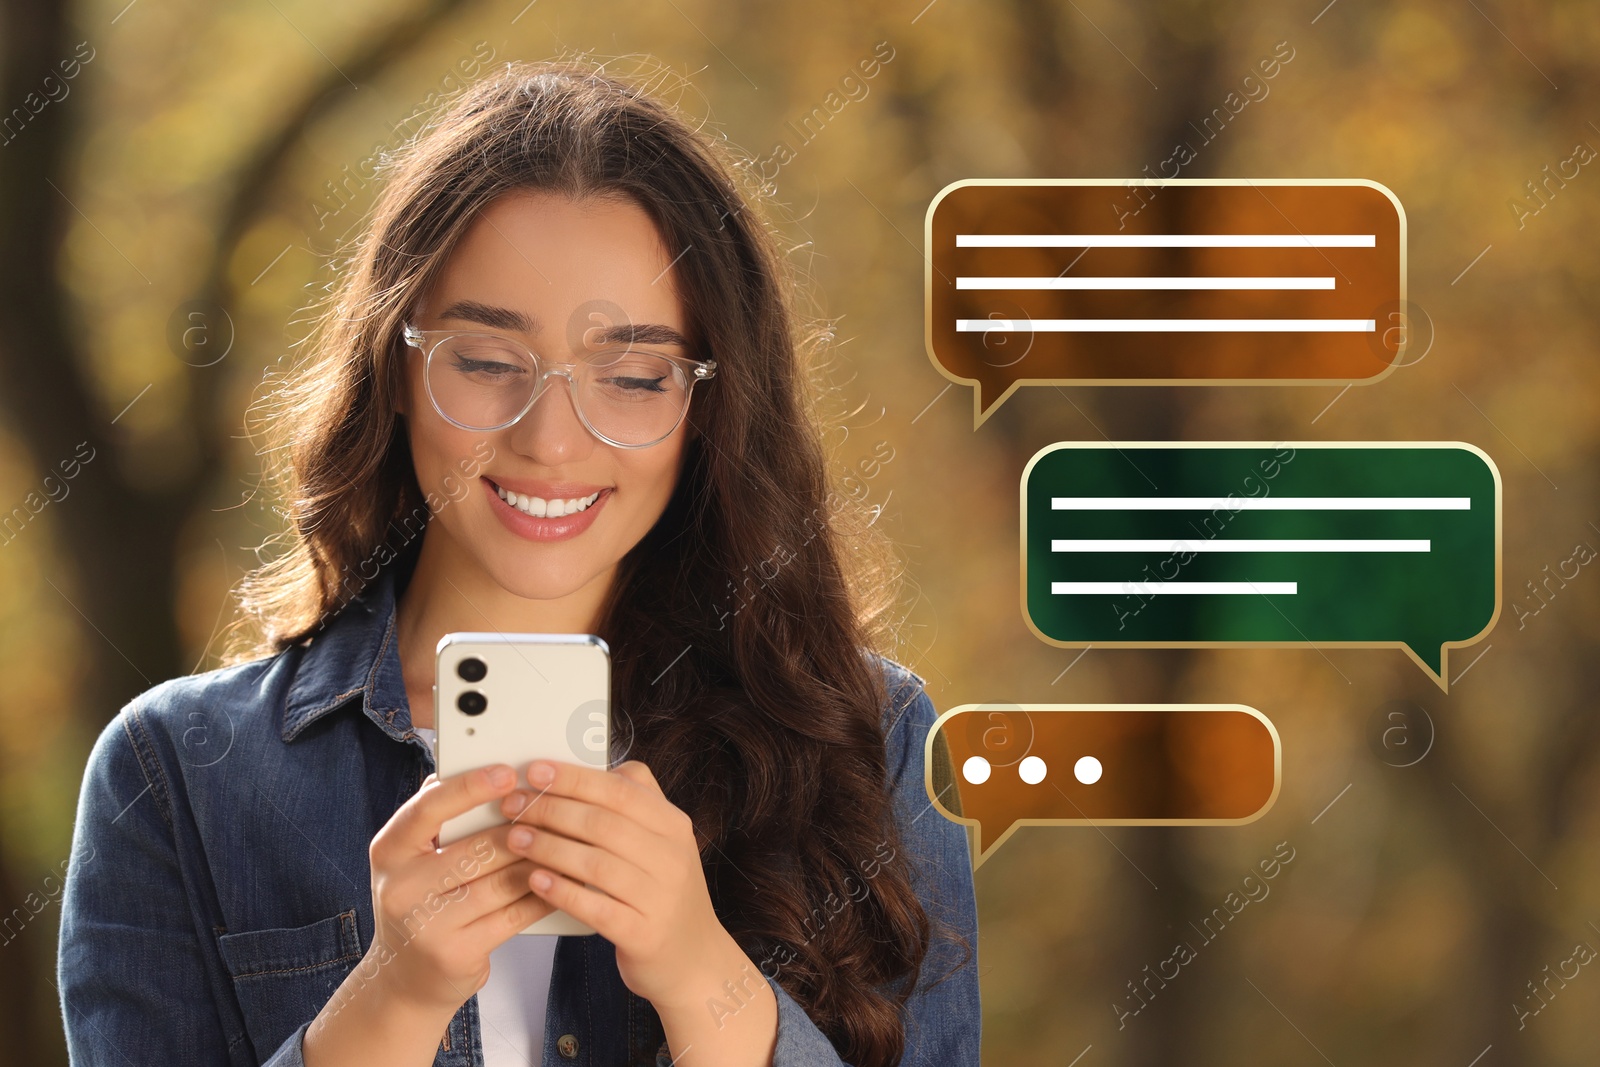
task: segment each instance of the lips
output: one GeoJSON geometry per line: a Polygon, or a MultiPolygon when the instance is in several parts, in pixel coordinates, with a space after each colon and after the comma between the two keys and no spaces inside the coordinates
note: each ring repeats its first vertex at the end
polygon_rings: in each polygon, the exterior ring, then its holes
{"type": "Polygon", "coordinates": [[[565,497],[556,495],[545,497],[514,492],[501,485],[495,485],[497,493],[501,499],[525,514],[539,518],[557,518],[582,512],[595,503],[603,490],[597,490],[586,495],[565,497]]]}
{"type": "Polygon", "coordinates": [[[579,483],[518,482],[515,489],[488,478],[481,477],[491,509],[510,531],[528,540],[539,541],[561,540],[576,536],[588,528],[613,493],[612,487],[586,486],[579,483]],[[550,495],[538,496],[517,491],[529,487],[537,487],[550,495]]]}
{"type": "Polygon", "coordinates": [[[506,478],[487,479],[500,488],[523,495],[539,497],[547,500],[556,498],[563,499],[581,498],[610,487],[602,484],[534,479],[506,478]]]}

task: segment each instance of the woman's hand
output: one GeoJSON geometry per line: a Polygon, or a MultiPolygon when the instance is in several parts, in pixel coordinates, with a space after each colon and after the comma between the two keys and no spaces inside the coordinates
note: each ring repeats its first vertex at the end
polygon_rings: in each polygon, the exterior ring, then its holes
{"type": "Polygon", "coordinates": [[[488,981],[490,952],[514,934],[555,909],[530,891],[529,878],[536,866],[506,846],[509,825],[502,824],[436,849],[435,841],[445,821],[505,795],[516,783],[510,766],[500,764],[441,778],[430,774],[373,839],[369,848],[375,929],[374,942],[356,973],[372,970],[370,978],[397,1000],[415,1008],[450,1015],[488,981]]]}
{"type": "Polygon", "coordinates": [[[628,988],[658,1008],[691,1001],[703,1007],[707,989],[720,994],[723,981],[738,978],[736,971],[722,973],[732,959],[747,960],[713,910],[691,818],[667,799],[646,764],[633,759],[607,771],[568,762],[540,760],[528,765],[528,781],[539,793],[514,792],[502,801],[501,811],[515,820],[508,847],[538,864],[531,883],[535,894],[594,929],[615,945],[619,973],[628,988]]]}
{"type": "Polygon", "coordinates": [[[778,1028],[778,1004],[769,984],[717,918],[707,887],[692,819],[667,799],[646,764],[632,759],[607,772],[571,762],[539,760],[528,765],[528,781],[537,794],[514,793],[502,800],[501,811],[515,820],[507,846],[538,864],[532,878],[533,893],[595,929],[614,945],[618,970],[626,986],[656,1008],[675,1061],[683,1067],[770,1067],[778,1028]]]}

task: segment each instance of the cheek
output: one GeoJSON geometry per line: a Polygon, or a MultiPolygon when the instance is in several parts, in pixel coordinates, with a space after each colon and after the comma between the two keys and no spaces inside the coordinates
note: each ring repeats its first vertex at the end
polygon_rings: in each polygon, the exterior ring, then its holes
{"type": "Polygon", "coordinates": [[[619,486],[630,490],[641,511],[648,511],[648,518],[653,522],[665,508],[673,493],[680,470],[683,449],[681,436],[661,444],[659,454],[649,455],[657,449],[645,450],[644,454],[628,457],[631,461],[619,476],[619,486]]]}
{"type": "Polygon", "coordinates": [[[671,490],[665,483],[672,477],[671,472],[652,465],[631,465],[617,477],[618,488],[634,501],[634,506],[640,510],[656,511],[663,505],[671,490]]]}
{"type": "Polygon", "coordinates": [[[475,447],[481,438],[450,426],[437,417],[424,397],[424,409],[407,417],[407,431],[416,478],[423,493],[433,493],[458,501],[464,494],[463,489],[475,483],[482,465],[476,461],[475,447]]]}

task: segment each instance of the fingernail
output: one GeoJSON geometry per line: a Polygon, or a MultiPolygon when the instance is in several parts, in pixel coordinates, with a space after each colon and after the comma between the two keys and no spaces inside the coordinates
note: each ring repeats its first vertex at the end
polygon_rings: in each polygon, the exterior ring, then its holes
{"type": "Polygon", "coordinates": [[[516,792],[508,796],[503,803],[503,809],[507,815],[517,815],[528,806],[529,801],[527,795],[521,792],[516,792]]]}
{"type": "Polygon", "coordinates": [[[503,788],[510,785],[514,782],[514,776],[509,767],[498,766],[489,771],[489,783],[496,788],[503,788]]]}
{"type": "Polygon", "coordinates": [[[531,782],[542,785],[550,783],[555,778],[555,770],[550,764],[542,762],[536,762],[531,765],[529,776],[531,782]]]}
{"type": "Polygon", "coordinates": [[[509,843],[514,847],[524,847],[532,841],[533,835],[532,831],[525,827],[517,827],[512,830],[509,835],[509,843]]]}

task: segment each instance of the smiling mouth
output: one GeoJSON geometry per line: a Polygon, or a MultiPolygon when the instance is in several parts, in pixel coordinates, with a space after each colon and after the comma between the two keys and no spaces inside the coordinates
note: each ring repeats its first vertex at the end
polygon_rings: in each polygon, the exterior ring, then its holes
{"type": "Polygon", "coordinates": [[[584,497],[565,499],[547,499],[512,492],[489,480],[497,495],[504,501],[526,515],[542,518],[556,518],[568,516],[586,510],[596,502],[604,489],[584,497]]]}

